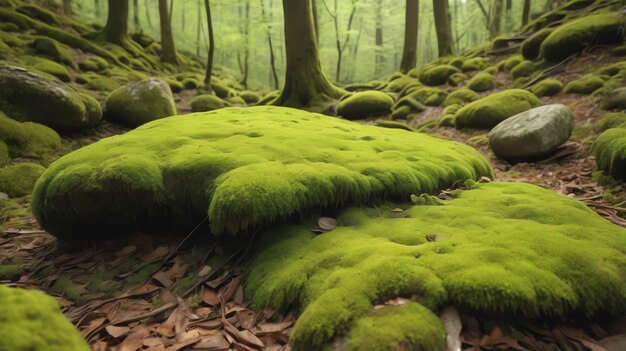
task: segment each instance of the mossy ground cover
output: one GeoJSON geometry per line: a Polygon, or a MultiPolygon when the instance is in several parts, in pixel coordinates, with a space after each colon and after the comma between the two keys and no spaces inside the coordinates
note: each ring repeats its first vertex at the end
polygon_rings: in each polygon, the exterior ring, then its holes
{"type": "Polygon", "coordinates": [[[272,229],[262,235],[245,286],[245,294],[251,298],[257,308],[271,307],[280,310],[299,306],[300,315],[290,339],[295,350],[320,349],[335,336],[348,335],[347,344],[364,345],[380,342],[376,335],[388,335],[380,349],[397,349],[398,345],[416,340],[424,340],[443,349],[444,341],[441,329],[422,321],[430,320],[437,324],[432,315],[442,306],[450,304],[484,312],[524,317],[551,316],[564,318],[578,313],[590,316],[601,311],[619,315],[626,307],[625,257],[626,231],[606,221],[581,203],[536,186],[520,183],[488,183],[458,192],[455,199],[443,201],[427,196],[414,197],[415,206],[397,206],[347,209],[338,215],[338,228],[319,236],[310,231],[311,223],[272,229]],[[388,313],[406,319],[407,325],[399,330],[392,322],[377,324],[378,332],[372,331],[372,319],[385,319],[372,311],[373,305],[397,296],[407,297],[426,308],[411,312],[399,309],[388,313]],[[408,328],[410,324],[424,326],[418,329],[408,328]]]}
{"type": "Polygon", "coordinates": [[[619,126],[616,128],[611,128],[605,131],[596,138],[592,146],[592,151],[595,156],[597,168],[614,177],[621,180],[626,179],[626,129],[619,126]]]}
{"type": "Polygon", "coordinates": [[[405,198],[412,193],[436,192],[460,180],[492,175],[490,168],[482,156],[467,146],[411,132],[374,127],[292,109],[273,107],[235,108],[168,118],[149,123],[126,134],[105,139],[67,155],[51,165],[37,183],[32,208],[39,223],[51,233],[63,237],[80,235],[86,228],[114,232],[163,220],[173,220],[179,217],[201,219],[208,214],[213,233],[234,233],[318,208],[332,208],[379,199],[405,198]],[[97,198],[99,207],[84,206],[97,198]]]}

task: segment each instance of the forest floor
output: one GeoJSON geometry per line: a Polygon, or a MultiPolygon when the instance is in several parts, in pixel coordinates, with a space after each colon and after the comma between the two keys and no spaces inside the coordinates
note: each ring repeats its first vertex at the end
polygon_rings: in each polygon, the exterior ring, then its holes
{"type": "MultiPolygon", "coordinates": [[[[95,350],[118,350],[123,351],[146,350],[287,350],[290,331],[295,321],[294,314],[278,315],[269,310],[258,312],[251,309],[241,287],[247,250],[230,243],[211,243],[196,238],[193,232],[183,241],[180,236],[161,238],[139,233],[119,241],[92,243],[90,247],[69,247],[40,229],[34,219],[25,217],[18,227],[3,229],[0,235],[0,249],[9,261],[22,262],[25,273],[18,282],[1,282],[10,286],[39,288],[57,298],[65,314],[77,327],[95,350]]],[[[626,228],[625,211],[615,199],[626,199],[623,185],[598,184],[593,176],[594,161],[589,151],[590,141],[594,134],[592,125],[605,114],[591,96],[561,93],[549,98],[542,98],[544,103],[563,103],[573,110],[576,126],[572,139],[548,158],[539,162],[511,164],[498,159],[490,152],[485,133],[444,127],[431,129],[429,133],[473,146],[487,157],[494,168],[496,180],[532,183],[582,201],[605,218],[626,228]]],[[[593,323],[571,320],[565,323],[554,320],[507,320],[500,317],[459,312],[464,328],[461,336],[465,350],[496,349],[519,350],[612,350],[626,342],[626,319],[603,319],[593,323]]],[[[611,56],[591,52],[570,61],[550,76],[566,83],[595,68],[616,61],[611,56]]],[[[106,137],[125,132],[125,128],[106,122],[93,130],[66,136],[74,149],[84,146],[106,137]]],[[[413,122],[415,126],[440,117],[441,108],[430,108],[413,122]]],[[[189,112],[187,102],[191,93],[176,94],[179,112],[189,112]]],[[[512,88],[512,82],[508,74],[497,74],[499,89],[512,88]]],[[[402,304],[407,302],[398,297],[384,304],[402,304]]],[[[200,225],[198,232],[205,229],[200,225]]]]}

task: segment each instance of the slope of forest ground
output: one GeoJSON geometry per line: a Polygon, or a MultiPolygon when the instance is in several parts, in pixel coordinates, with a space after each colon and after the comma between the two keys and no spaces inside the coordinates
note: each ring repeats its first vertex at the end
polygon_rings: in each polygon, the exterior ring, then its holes
{"type": "MultiPolygon", "coordinates": [[[[40,228],[29,212],[30,196],[9,197],[2,194],[0,248],[0,263],[5,271],[0,278],[3,285],[44,290],[56,298],[65,314],[95,350],[258,350],[286,350],[297,314],[280,315],[272,310],[259,311],[252,309],[241,285],[253,240],[245,248],[232,241],[208,242],[197,233],[209,230],[204,222],[186,236],[174,233],[163,239],[137,232],[129,238],[83,244],[77,247],[58,240],[40,228]]],[[[579,200],[615,224],[626,227],[626,195],[623,184],[596,172],[594,159],[590,151],[592,141],[598,134],[594,126],[608,111],[602,109],[598,96],[560,92],[552,96],[540,98],[543,104],[564,104],[573,111],[575,128],[571,139],[548,157],[540,161],[510,163],[493,156],[484,131],[441,126],[445,108],[439,106],[423,107],[424,111],[391,126],[423,131],[446,139],[460,141],[477,149],[488,159],[494,170],[496,180],[532,183],[579,200]]],[[[465,349],[562,350],[619,350],[626,342],[626,318],[613,316],[589,321],[584,318],[556,319],[517,319],[460,309],[460,317],[453,312],[443,317],[462,322],[463,328],[460,338],[465,349]]],[[[181,55],[184,65],[168,71],[157,66],[158,56],[150,52],[151,41],[144,57],[134,58],[120,50],[115,52],[122,63],[96,73],[81,68],[80,63],[96,56],[71,47],[72,63],[63,64],[69,76],[70,83],[101,101],[114,89],[135,80],[132,76],[165,78],[174,92],[174,99],[179,115],[191,112],[190,100],[202,93],[203,63],[181,55]]],[[[24,28],[6,25],[0,33],[0,39],[9,44],[2,56],[7,63],[46,73],[59,73],[51,63],[27,58],[42,56],[31,44],[41,29],[26,24],[24,28]]],[[[598,46],[585,51],[566,61],[545,67],[541,79],[557,79],[565,85],[603,67],[623,61],[623,57],[612,55],[613,47],[598,46]]],[[[130,128],[105,120],[93,129],[62,134],[63,142],[61,152],[40,161],[46,167],[54,158],[107,137],[127,132],[130,128]]],[[[224,99],[231,106],[245,106],[243,90],[236,80],[217,70],[213,91],[225,90],[224,99]]],[[[494,74],[495,87],[479,94],[484,96],[526,84],[512,78],[511,73],[503,69],[494,74]]],[[[518,54],[514,43],[509,54],[488,50],[475,57],[485,57],[488,67],[494,67],[518,54]]],[[[55,15],[58,20],[84,34],[91,31],[86,26],[60,15],[55,15]]],[[[380,303],[377,307],[407,304],[408,299],[398,297],[380,303]]],[[[378,118],[368,118],[361,123],[386,125],[378,118]]],[[[438,87],[447,93],[457,88],[445,83],[438,87]]],[[[335,347],[341,349],[341,339],[336,337],[335,347]]],[[[319,225],[323,229],[325,225],[323,217],[319,225]]],[[[388,121],[391,116],[379,116],[388,121]]]]}

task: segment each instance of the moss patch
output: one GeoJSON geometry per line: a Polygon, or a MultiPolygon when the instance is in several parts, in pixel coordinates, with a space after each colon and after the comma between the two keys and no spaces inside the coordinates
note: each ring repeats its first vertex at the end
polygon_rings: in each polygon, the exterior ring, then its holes
{"type": "Polygon", "coordinates": [[[521,50],[522,50],[523,57],[529,60],[534,60],[538,58],[540,54],[540,48],[542,43],[554,30],[554,28],[544,28],[534,33],[522,42],[521,50]]]}
{"type": "Polygon", "coordinates": [[[545,79],[531,86],[526,89],[538,97],[551,96],[555,95],[559,93],[563,90],[563,84],[559,80],[553,79],[545,79]]]}
{"type": "Polygon", "coordinates": [[[36,181],[45,170],[45,168],[38,164],[32,163],[19,163],[7,166],[3,168],[0,168],[0,192],[3,192],[7,194],[11,197],[17,197],[29,195],[32,191],[36,181]]]}
{"type": "Polygon", "coordinates": [[[516,89],[511,89],[492,94],[479,100],[473,102],[465,106],[456,113],[456,126],[459,128],[469,127],[470,128],[491,128],[507,118],[522,112],[541,105],[540,100],[534,95],[526,90],[516,89]]]}
{"type": "MultiPolygon", "coordinates": [[[[414,196],[414,202],[424,205],[409,207],[400,213],[390,210],[396,206],[346,210],[337,217],[339,227],[328,233],[316,235],[309,230],[310,224],[277,228],[262,235],[245,284],[245,296],[250,296],[256,308],[271,307],[282,311],[292,307],[300,307],[301,313],[291,335],[291,343],[295,350],[319,349],[336,335],[348,334],[359,338],[347,342],[356,344],[376,343],[378,333],[363,333],[364,329],[370,331],[372,305],[396,296],[413,297],[417,303],[433,311],[444,305],[453,305],[483,312],[528,317],[552,316],[563,317],[580,313],[591,315],[602,311],[617,315],[625,311],[626,281],[625,230],[610,223],[580,203],[536,186],[520,183],[491,183],[478,186],[472,185],[475,190],[462,191],[455,200],[443,201],[427,196],[414,196]]],[[[391,344],[381,349],[393,349],[398,340],[438,340],[441,336],[441,328],[410,329],[407,325],[399,336],[382,339],[391,344]]],[[[414,316],[433,320],[427,313],[415,312],[414,316]]]]}
{"type": "Polygon", "coordinates": [[[8,150],[9,155],[13,158],[19,157],[43,160],[48,156],[57,153],[61,147],[61,140],[58,134],[53,130],[43,125],[32,122],[19,122],[7,117],[0,112],[0,140],[4,143],[8,150]]]}
{"type": "Polygon", "coordinates": [[[491,74],[484,72],[477,74],[468,81],[467,87],[472,90],[478,92],[483,92],[495,88],[495,83],[491,74]]]}
{"type": "Polygon", "coordinates": [[[82,351],[87,351],[91,349],[61,312],[57,303],[54,299],[41,292],[6,287],[0,285],[0,301],[4,302],[0,306],[0,349],[4,350],[25,351],[30,350],[53,351],[69,350],[82,351]]]}
{"type": "Polygon", "coordinates": [[[479,99],[480,97],[475,91],[468,89],[461,89],[454,91],[447,96],[443,104],[443,106],[447,107],[451,105],[462,105],[479,99]]]}
{"type": "Polygon", "coordinates": [[[604,85],[605,81],[602,77],[592,74],[587,74],[576,80],[570,82],[565,86],[564,91],[565,93],[569,93],[590,94],[599,89],[604,85]]]}
{"type": "Polygon", "coordinates": [[[226,102],[218,97],[213,95],[201,95],[194,98],[190,101],[191,108],[193,112],[201,112],[210,111],[222,108],[227,107],[226,102]]]}
{"type": "Polygon", "coordinates": [[[598,169],[604,171],[604,173],[618,179],[622,180],[626,179],[626,129],[622,128],[613,128],[607,130],[597,137],[592,146],[592,152],[596,158],[596,165],[598,169]]]}
{"type": "Polygon", "coordinates": [[[350,120],[364,119],[370,117],[377,117],[390,115],[393,103],[393,99],[387,94],[379,91],[366,91],[355,93],[340,101],[337,110],[338,115],[350,120]]]}
{"type": "Polygon", "coordinates": [[[136,127],[148,122],[176,114],[176,108],[171,91],[168,84],[159,79],[154,78],[150,78],[140,81],[131,83],[112,92],[106,99],[104,105],[104,117],[109,120],[124,124],[132,127],[136,127]]]}
{"type": "Polygon", "coordinates": [[[20,265],[12,264],[0,264],[0,280],[9,280],[14,281],[19,279],[24,272],[20,265]]]}
{"type": "Polygon", "coordinates": [[[603,116],[594,126],[595,132],[603,132],[609,129],[614,128],[626,128],[626,113],[620,112],[615,112],[613,113],[609,113],[603,116]]]}
{"type": "Polygon", "coordinates": [[[27,67],[53,76],[59,79],[64,82],[69,82],[71,78],[70,74],[67,68],[53,61],[41,57],[29,56],[21,58],[27,67]]]}
{"type": "Polygon", "coordinates": [[[276,107],[224,108],[210,112],[167,118],[147,124],[126,134],[102,140],[65,156],[54,163],[38,182],[34,193],[32,208],[38,222],[51,233],[60,237],[83,235],[83,228],[100,228],[104,231],[144,227],[162,221],[172,222],[177,217],[201,219],[208,214],[213,234],[234,233],[293,215],[325,207],[332,208],[384,198],[404,198],[411,193],[435,192],[461,179],[476,178],[482,175],[491,175],[490,167],[480,154],[467,146],[415,133],[369,126],[293,109],[276,107]],[[91,199],[98,199],[99,207],[83,206],[91,199]]]}
{"type": "Polygon", "coordinates": [[[429,68],[425,69],[419,76],[419,80],[424,84],[434,86],[446,84],[450,76],[456,73],[462,72],[457,68],[451,65],[445,65],[439,65],[429,68]]]}

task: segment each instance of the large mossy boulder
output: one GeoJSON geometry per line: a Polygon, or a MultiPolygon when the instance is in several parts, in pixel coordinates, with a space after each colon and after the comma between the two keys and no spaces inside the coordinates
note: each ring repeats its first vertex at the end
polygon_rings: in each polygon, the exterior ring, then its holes
{"type": "Polygon", "coordinates": [[[339,102],[337,109],[338,115],[347,119],[352,120],[364,119],[370,117],[377,117],[390,115],[392,112],[391,110],[394,103],[393,99],[387,93],[376,91],[365,91],[352,94],[339,102]]]}
{"type": "Polygon", "coordinates": [[[458,68],[447,64],[439,65],[429,68],[425,69],[419,76],[419,80],[424,84],[431,86],[444,85],[453,74],[462,72],[458,68]]]}
{"type": "Polygon", "coordinates": [[[465,106],[458,111],[456,115],[456,126],[459,128],[483,128],[490,129],[506,119],[517,114],[541,105],[540,100],[534,95],[526,90],[518,89],[510,89],[493,94],[471,103],[465,106]]]}
{"type": "Polygon", "coordinates": [[[261,233],[244,286],[244,293],[258,310],[267,307],[283,312],[296,307],[300,312],[289,341],[294,350],[322,350],[337,336],[346,336],[345,344],[348,350],[363,350],[362,345],[380,345],[379,350],[399,350],[403,344],[418,340],[425,346],[406,349],[445,350],[445,334],[435,315],[442,307],[452,305],[474,312],[518,318],[562,318],[603,313],[619,316],[626,310],[625,290],[626,282],[626,231],[602,218],[580,202],[530,184],[516,183],[490,183],[472,186],[474,190],[454,191],[454,199],[446,201],[424,195],[414,197],[415,206],[395,205],[347,209],[337,216],[338,227],[330,232],[317,235],[310,230],[317,218],[300,225],[285,225],[261,233]],[[414,298],[408,307],[383,307],[384,312],[373,307],[397,296],[414,298]],[[405,321],[400,328],[393,320],[405,321]],[[424,328],[410,328],[417,324],[424,328]]]}
{"type": "Polygon", "coordinates": [[[64,156],[49,167],[38,181],[33,195],[32,210],[38,222],[52,234],[62,238],[84,238],[85,233],[126,233],[132,229],[153,227],[163,229],[163,224],[182,223],[196,223],[207,216],[213,234],[237,233],[291,216],[324,208],[333,208],[380,199],[407,199],[410,194],[434,193],[459,181],[492,175],[489,165],[480,154],[468,146],[402,130],[380,128],[289,108],[266,107],[230,108],[163,119],[149,123],[125,134],[105,139],[64,156]]]}
{"type": "Polygon", "coordinates": [[[563,24],[547,36],[541,45],[540,50],[542,57],[549,61],[557,62],[582,51],[587,48],[595,45],[621,43],[623,40],[623,27],[626,22],[626,16],[618,12],[598,14],[591,15],[563,24]]]}
{"type": "Polygon", "coordinates": [[[89,351],[90,348],[70,322],[62,313],[55,299],[39,291],[32,291],[0,285],[0,344],[0,350],[23,351],[33,350],[42,351],[89,351]]]}
{"type": "Polygon", "coordinates": [[[213,95],[200,95],[195,97],[190,101],[190,105],[193,112],[202,112],[211,111],[226,107],[228,106],[226,102],[218,97],[213,95]]]}
{"type": "Polygon", "coordinates": [[[504,120],[489,132],[489,144],[496,156],[505,159],[525,159],[536,158],[548,155],[569,139],[574,127],[574,123],[571,112],[565,105],[556,104],[537,107],[504,120]]]}
{"type": "Polygon", "coordinates": [[[47,78],[18,67],[0,65],[0,110],[12,118],[19,121],[30,121],[40,123],[56,130],[74,130],[94,126],[100,121],[102,114],[100,106],[95,99],[85,93],[80,92],[56,80],[47,78]]]}
{"type": "Polygon", "coordinates": [[[610,175],[616,179],[622,180],[626,180],[626,128],[617,127],[619,128],[612,128],[605,131],[594,140],[591,150],[595,157],[597,169],[602,170],[605,174],[610,175]]]}
{"type": "Polygon", "coordinates": [[[106,99],[104,103],[104,117],[109,120],[132,127],[136,127],[151,121],[175,115],[176,113],[176,108],[171,90],[168,84],[162,80],[155,78],[149,78],[142,80],[130,83],[113,91],[106,99]]]}

